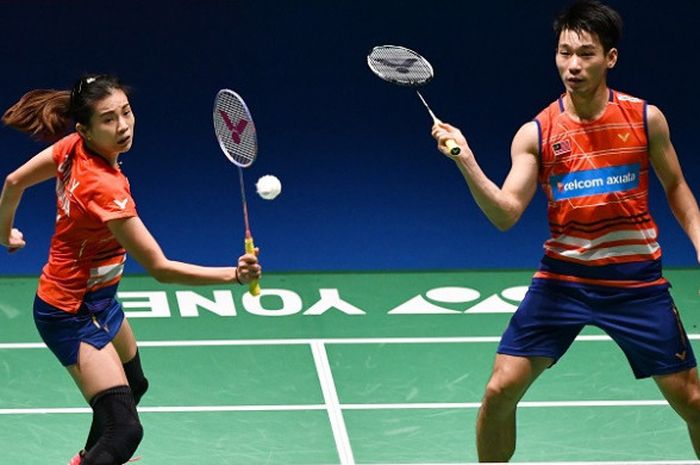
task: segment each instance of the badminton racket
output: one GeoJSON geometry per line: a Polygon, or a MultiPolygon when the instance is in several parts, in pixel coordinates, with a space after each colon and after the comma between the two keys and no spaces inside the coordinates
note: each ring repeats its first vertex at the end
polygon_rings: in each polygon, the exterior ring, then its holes
{"type": "MultiPolygon", "coordinates": [[[[425,99],[417,88],[426,84],[432,80],[434,73],[432,66],[425,58],[416,52],[404,47],[392,45],[381,45],[373,48],[367,57],[367,62],[373,73],[383,80],[395,84],[416,89],[418,96],[433,120],[434,124],[442,123],[432,110],[425,99]]],[[[453,157],[459,155],[460,149],[454,140],[448,139],[445,144],[453,157]]]]}
{"type": "MultiPolygon", "coordinates": [[[[216,137],[221,148],[228,160],[238,167],[238,171],[242,202],[245,231],[244,245],[246,253],[255,254],[255,248],[249,222],[244,180],[243,169],[249,167],[256,159],[258,147],[254,123],[248,108],[242,98],[232,90],[222,89],[216,95],[213,111],[213,120],[216,137]]],[[[252,296],[260,295],[260,286],[258,280],[249,282],[249,290],[252,296]]]]}

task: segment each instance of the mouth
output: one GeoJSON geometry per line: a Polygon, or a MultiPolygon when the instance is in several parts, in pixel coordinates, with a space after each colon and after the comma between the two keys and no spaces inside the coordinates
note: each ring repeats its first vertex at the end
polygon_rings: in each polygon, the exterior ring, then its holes
{"type": "Polygon", "coordinates": [[[582,83],[584,79],[571,77],[566,79],[566,82],[572,85],[576,85],[582,83]]]}
{"type": "Polygon", "coordinates": [[[117,144],[120,145],[126,145],[131,141],[131,137],[130,135],[121,138],[117,140],[117,144]]]}

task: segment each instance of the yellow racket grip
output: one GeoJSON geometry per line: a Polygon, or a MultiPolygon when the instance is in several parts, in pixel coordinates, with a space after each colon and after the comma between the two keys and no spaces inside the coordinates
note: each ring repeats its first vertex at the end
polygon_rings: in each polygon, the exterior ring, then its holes
{"type": "Polygon", "coordinates": [[[460,154],[461,150],[454,140],[450,139],[445,142],[445,146],[449,149],[450,153],[452,156],[456,156],[460,154]]]}
{"type": "MultiPolygon", "coordinates": [[[[261,289],[257,279],[249,282],[249,291],[251,295],[256,296],[260,295],[261,289]]],[[[244,243],[245,249],[246,254],[255,254],[255,248],[253,240],[254,238],[250,237],[245,239],[244,243]]]]}

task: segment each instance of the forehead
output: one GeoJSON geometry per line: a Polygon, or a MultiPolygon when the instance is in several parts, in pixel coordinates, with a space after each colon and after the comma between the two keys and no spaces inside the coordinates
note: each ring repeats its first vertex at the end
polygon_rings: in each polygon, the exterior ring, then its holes
{"type": "Polygon", "coordinates": [[[582,30],[563,29],[560,34],[558,42],[559,47],[565,45],[573,48],[588,47],[598,48],[602,49],[602,45],[597,34],[582,30]]]}
{"type": "Polygon", "coordinates": [[[107,96],[102,99],[95,102],[94,107],[95,114],[102,114],[119,110],[129,103],[128,98],[122,90],[118,89],[113,89],[107,96]]]}

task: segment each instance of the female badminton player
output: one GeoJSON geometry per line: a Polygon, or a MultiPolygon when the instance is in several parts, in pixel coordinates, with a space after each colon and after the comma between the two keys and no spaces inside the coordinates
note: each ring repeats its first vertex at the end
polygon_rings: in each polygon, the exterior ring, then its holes
{"type": "Polygon", "coordinates": [[[107,75],[89,75],[80,79],[71,91],[31,90],[4,113],[3,121],[6,125],[53,143],[6,177],[0,200],[0,244],[13,253],[26,245],[23,234],[12,225],[23,191],[34,185],[56,177],[57,213],[55,232],[51,241],[48,262],[43,269],[34,303],[34,319],[41,337],[73,378],[93,410],[92,424],[85,447],[70,460],[69,465],[117,465],[130,461],[144,434],[135,406],[149,386],[142,369],[133,332],[115,296],[127,253],[137,260],[153,277],[162,282],[189,284],[247,283],[260,277],[261,269],[256,252],[238,257],[237,267],[205,267],[169,260],[139,218],[127,179],[120,169],[118,158],[132,147],[135,119],[128,99],[128,89],[115,77],[107,75]],[[75,131],[65,136],[73,122],[75,131]]]}

